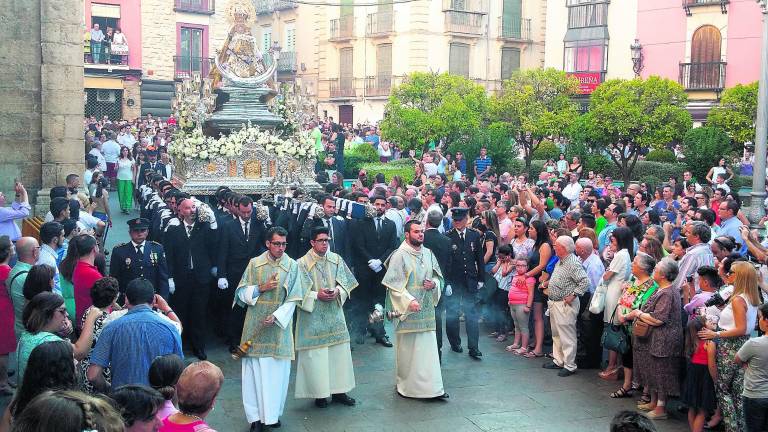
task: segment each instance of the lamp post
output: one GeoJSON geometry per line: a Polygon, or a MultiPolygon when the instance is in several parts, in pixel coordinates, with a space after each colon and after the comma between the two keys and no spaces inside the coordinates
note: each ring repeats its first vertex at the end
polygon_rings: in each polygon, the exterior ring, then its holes
{"type": "Polygon", "coordinates": [[[766,182],[766,157],[768,134],[768,12],[768,0],[757,0],[763,15],[761,61],[761,70],[759,80],[755,145],[755,160],[753,168],[753,177],[751,197],[750,221],[755,228],[765,214],[764,200],[766,196],[765,186],[766,182]]]}
{"type": "Polygon", "coordinates": [[[639,39],[635,39],[634,42],[630,46],[632,62],[633,62],[633,70],[636,77],[640,77],[640,73],[643,68],[643,63],[644,57],[642,51],[642,46],[639,41],[639,39]]]}
{"type": "Polygon", "coordinates": [[[280,55],[282,48],[279,43],[276,39],[272,44],[270,50],[272,54],[273,60],[275,64],[274,80],[277,86],[277,79],[279,67],[279,61],[280,55]]]}

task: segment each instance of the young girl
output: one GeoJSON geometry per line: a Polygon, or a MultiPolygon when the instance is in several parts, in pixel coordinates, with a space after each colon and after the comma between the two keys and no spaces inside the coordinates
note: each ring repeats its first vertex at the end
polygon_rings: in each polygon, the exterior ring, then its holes
{"type": "Polygon", "coordinates": [[[707,326],[711,325],[706,315],[699,315],[688,321],[686,338],[685,343],[686,355],[689,359],[686,375],[681,396],[681,401],[688,406],[688,419],[689,427],[692,432],[699,432],[703,430],[707,414],[713,411],[717,406],[714,383],[717,378],[717,370],[715,357],[716,347],[713,341],[700,339],[697,332],[707,326]]]}
{"type": "Polygon", "coordinates": [[[506,350],[512,352],[517,355],[523,355],[527,354],[529,334],[528,326],[529,320],[529,314],[532,306],[535,282],[535,278],[527,275],[529,264],[528,258],[524,256],[520,256],[514,260],[515,266],[515,275],[512,280],[509,291],[508,300],[510,312],[514,322],[515,332],[513,344],[506,347],[506,350]]]}
{"type": "MultiPolygon", "coordinates": [[[[504,342],[507,338],[508,323],[507,306],[507,300],[512,278],[514,274],[514,264],[512,248],[507,244],[498,248],[497,259],[490,272],[496,280],[498,284],[493,300],[493,321],[495,322],[494,331],[488,337],[496,337],[497,342],[504,342]]],[[[493,214],[490,210],[486,212],[493,214]]]]}

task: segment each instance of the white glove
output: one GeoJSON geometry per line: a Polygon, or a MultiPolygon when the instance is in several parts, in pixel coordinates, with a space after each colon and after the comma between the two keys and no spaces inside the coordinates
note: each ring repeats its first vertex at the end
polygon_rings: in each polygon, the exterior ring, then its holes
{"type": "Polygon", "coordinates": [[[382,264],[381,260],[375,259],[371,259],[368,263],[369,267],[372,270],[377,272],[381,270],[382,264]]]}
{"type": "Polygon", "coordinates": [[[175,290],[175,283],[173,279],[174,278],[169,278],[168,281],[169,288],[169,292],[170,294],[174,294],[175,290]]]}
{"type": "Polygon", "coordinates": [[[477,287],[478,290],[482,289],[484,286],[484,282],[478,282],[477,287]]]}
{"type": "Polygon", "coordinates": [[[228,282],[226,278],[219,278],[217,284],[218,288],[224,290],[228,288],[228,282]]]}
{"type": "Polygon", "coordinates": [[[450,284],[447,284],[445,288],[445,295],[447,296],[451,296],[452,294],[452,288],[450,284]]]}
{"type": "Polygon", "coordinates": [[[212,277],[216,277],[218,269],[216,268],[218,267],[212,267],[210,272],[212,277]]]}

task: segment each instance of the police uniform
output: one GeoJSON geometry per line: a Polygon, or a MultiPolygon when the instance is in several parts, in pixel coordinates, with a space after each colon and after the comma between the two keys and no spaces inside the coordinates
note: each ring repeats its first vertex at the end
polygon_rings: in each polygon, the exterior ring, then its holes
{"type": "MultiPolygon", "coordinates": [[[[110,261],[110,275],[118,280],[120,293],[125,293],[128,283],[137,278],[144,278],[151,282],[156,292],[167,300],[169,296],[168,273],[164,250],[161,244],[148,240],[139,245],[130,242],[117,245],[113,249],[110,261]]],[[[142,218],[128,220],[129,230],[140,230],[149,228],[149,221],[142,218]]]]}
{"type": "MultiPolygon", "coordinates": [[[[478,348],[479,334],[478,320],[479,306],[478,283],[484,281],[484,250],[481,232],[467,226],[462,233],[454,227],[445,234],[451,241],[451,265],[447,277],[451,290],[451,295],[446,297],[446,335],[454,352],[462,352],[460,333],[459,316],[460,311],[463,307],[470,356],[478,360],[482,355],[478,348]]],[[[467,217],[468,208],[451,208],[453,221],[459,221],[467,217]]]]}

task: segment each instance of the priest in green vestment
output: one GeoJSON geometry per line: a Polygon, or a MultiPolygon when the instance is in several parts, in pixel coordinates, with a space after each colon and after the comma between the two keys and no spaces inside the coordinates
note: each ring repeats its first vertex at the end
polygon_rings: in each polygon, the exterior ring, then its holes
{"type": "Polygon", "coordinates": [[[235,292],[236,302],[247,309],[240,347],[248,347],[242,361],[242,394],[245,413],[252,430],[261,430],[266,426],[279,427],[279,418],[283,412],[287,395],[291,362],[294,357],[294,346],[291,324],[296,305],[303,298],[302,285],[297,262],[285,254],[287,231],[281,227],[272,227],[265,234],[267,251],[250,261],[235,292]]]}
{"type": "Polygon", "coordinates": [[[409,221],[404,226],[405,240],[386,262],[387,270],[382,282],[388,293],[388,303],[392,311],[399,315],[394,321],[396,337],[396,384],[398,395],[409,398],[429,398],[448,399],[443,387],[436,337],[435,307],[438,302],[444,281],[436,257],[428,248],[422,246],[424,235],[423,226],[416,221],[409,221]]]}
{"type": "Polygon", "coordinates": [[[355,405],[355,400],[347,395],[355,386],[349,335],[342,306],[358,283],[352,273],[339,255],[328,250],[330,237],[328,228],[321,226],[313,228],[310,234],[311,249],[298,262],[304,296],[298,307],[296,329],[297,372],[295,391],[295,398],[314,398],[316,407],[325,408],[328,404],[328,396],[334,401],[349,406],[355,405]]]}

